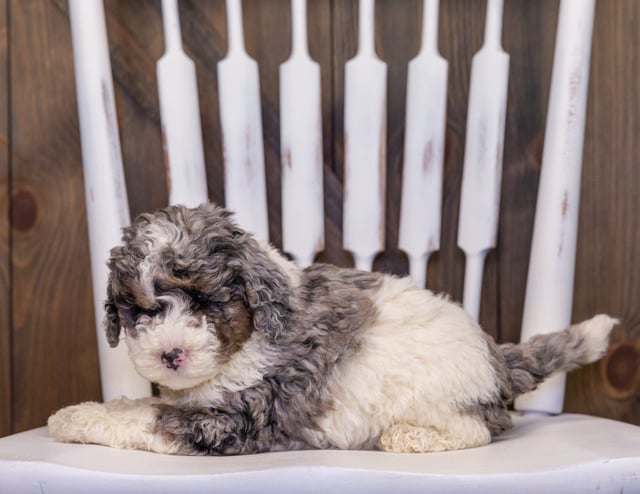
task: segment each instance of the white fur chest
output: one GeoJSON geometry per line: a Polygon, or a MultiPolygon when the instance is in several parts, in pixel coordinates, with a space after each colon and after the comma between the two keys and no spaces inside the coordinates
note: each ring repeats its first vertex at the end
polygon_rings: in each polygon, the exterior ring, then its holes
{"type": "Polygon", "coordinates": [[[466,406],[497,394],[497,384],[490,361],[488,347],[480,328],[466,314],[461,308],[428,292],[416,289],[409,280],[387,277],[374,301],[380,315],[371,327],[364,330],[362,346],[357,354],[334,369],[328,385],[333,404],[332,409],[317,421],[318,430],[305,430],[305,439],[317,447],[336,447],[346,449],[373,448],[381,434],[393,424],[405,423],[427,427],[441,425],[454,413],[458,413],[466,406]]]}
{"type": "Polygon", "coordinates": [[[237,353],[226,363],[218,371],[211,379],[191,388],[183,390],[174,390],[162,387],[163,398],[175,405],[184,406],[213,406],[224,403],[226,393],[242,391],[262,382],[265,371],[271,364],[272,355],[266,350],[268,347],[263,336],[255,332],[246,343],[241,351],[237,353]]]}

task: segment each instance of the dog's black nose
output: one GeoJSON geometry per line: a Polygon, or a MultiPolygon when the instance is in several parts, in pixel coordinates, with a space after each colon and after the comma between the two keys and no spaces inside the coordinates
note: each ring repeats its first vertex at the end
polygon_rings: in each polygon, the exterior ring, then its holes
{"type": "Polygon", "coordinates": [[[168,352],[162,352],[161,356],[161,360],[164,365],[168,368],[175,370],[178,368],[183,361],[183,350],[180,348],[174,348],[168,352]]]}

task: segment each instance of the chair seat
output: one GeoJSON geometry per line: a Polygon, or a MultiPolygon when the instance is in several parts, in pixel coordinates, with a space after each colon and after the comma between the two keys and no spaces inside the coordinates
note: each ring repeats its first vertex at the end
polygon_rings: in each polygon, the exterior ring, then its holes
{"type": "Polygon", "coordinates": [[[273,453],[234,457],[176,457],[138,451],[120,450],[94,445],[60,444],[52,440],[44,427],[0,439],[0,492],[64,493],[85,492],[99,493],[128,492],[145,493],[176,492],[204,493],[293,492],[405,493],[430,491],[444,493],[474,492],[511,493],[516,488],[518,493],[581,492],[640,492],[640,427],[610,420],[582,415],[566,414],[554,417],[514,416],[514,429],[487,446],[468,450],[426,454],[397,454],[372,451],[337,451],[333,450],[273,453]]]}

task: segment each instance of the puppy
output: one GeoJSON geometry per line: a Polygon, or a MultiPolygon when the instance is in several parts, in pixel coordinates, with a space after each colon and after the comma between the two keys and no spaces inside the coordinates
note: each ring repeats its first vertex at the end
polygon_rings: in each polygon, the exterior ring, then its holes
{"type": "Polygon", "coordinates": [[[303,270],[237,226],[225,209],[207,204],[193,209],[178,206],[139,216],[124,232],[123,245],[111,249],[106,307],[106,336],[114,348],[123,336],[137,372],[160,387],[160,397],[137,400],[120,399],[104,404],[86,403],[62,409],[48,419],[50,435],[59,440],[147,450],[163,453],[197,455],[243,454],[302,448],[377,449],[398,452],[431,452],[481,446],[512,426],[508,406],[517,395],[532,390],[549,375],[595,361],[605,353],[610,332],[616,321],[604,314],[562,331],[535,337],[526,343],[498,345],[456,304],[415,286],[409,279],[318,264],[303,270]]]}

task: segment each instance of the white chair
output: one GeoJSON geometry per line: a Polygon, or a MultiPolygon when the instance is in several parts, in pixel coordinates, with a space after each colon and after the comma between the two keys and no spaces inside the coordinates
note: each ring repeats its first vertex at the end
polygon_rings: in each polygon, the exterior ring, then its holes
{"type": "MultiPolygon", "coordinates": [[[[388,492],[392,490],[404,492],[640,492],[640,426],[584,415],[560,414],[564,387],[563,375],[534,394],[519,401],[517,409],[532,413],[514,414],[514,429],[486,447],[435,454],[394,454],[371,451],[314,451],[271,453],[239,457],[176,457],[96,446],[55,443],[44,427],[0,439],[0,492],[138,492],[388,492]]],[[[543,163],[523,325],[526,338],[538,327],[561,328],[568,323],[571,305],[577,219],[544,206],[572,199],[579,181],[594,0],[562,0],[548,117],[543,163]],[[565,254],[550,264],[544,250],[555,244],[561,219],[565,254]],[[582,53],[577,65],[565,57],[567,53],[582,53]],[[567,167],[555,166],[560,155],[567,167]]],[[[96,317],[101,321],[107,249],[119,241],[119,231],[129,220],[116,123],[102,2],[98,0],[70,0],[89,222],[90,234],[96,317]]],[[[447,63],[436,53],[438,1],[426,0],[422,50],[411,66],[409,74],[405,175],[400,242],[411,259],[411,276],[424,286],[427,257],[439,247],[440,213],[447,63]],[[430,141],[433,164],[426,172],[412,163],[430,141]],[[433,85],[428,98],[414,88],[425,78],[433,85]],[[416,224],[411,210],[418,211],[424,223],[416,224]],[[424,119],[425,112],[439,118],[424,119]],[[436,213],[425,218],[425,209],[436,213]]],[[[318,68],[306,52],[305,0],[293,0],[294,50],[281,71],[281,107],[283,165],[283,248],[303,263],[309,263],[324,244],[318,68]],[[293,203],[297,214],[287,213],[293,203]]],[[[344,185],[350,191],[345,206],[345,241],[360,267],[370,268],[373,254],[381,249],[382,197],[370,193],[384,191],[383,157],[386,66],[376,58],[373,48],[373,0],[360,1],[360,52],[347,64],[345,130],[353,132],[346,161],[350,178],[360,173],[362,180],[344,185]],[[373,198],[365,217],[361,217],[362,203],[373,198]],[[369,83],[367,91],[357,91],[363,78],[369,83]]],[[[230,52],[220,65],[221,117],[226,158],[226,203],[238,209],[240,223],[265,239],[267,230],[257,66],[244,52],[240,0],[227,0],[230,52]],[[247,132],[252,135],[254,146],[245,146],[247,132]],[[242,167],[250,161],[253,174],[242,167]]],[[[202,187],[203,159],[192,64],[181,50],[176,0],[162,3],[168,49],[158,68],[161,104],[172,186],[171,201],[191,204],[207,199],[202,187]],[[182,104],[171,107],[174,93],[187,95],[182,104]],[[172,131],[167,122],[180,122],[172,131]]],[[[500,47],[502,1],[489,0],[485,44],[474,61],[467,136],[481,135],[489,151],[478,160],[465,160],[465,177],[484,161],[500,165],[509,60],[500,47]],[[484,132],[474,134],[480,122],[484,132]]],[[[484,257],[495,242],[500,187],[473,187],[472,181],[463,186],[459,243],[467,255],[464,307],[477,316],[484,257]],[[472,212],[485,214],[484,229],[472,212]]],[[[104,398],[148,396],[150,388],[130,367],[125,354],[100,346],[104,398]]],[[[500,185],[500,166],[485,180],[500,185]]]]}

